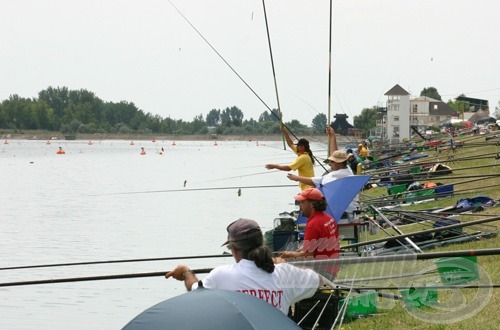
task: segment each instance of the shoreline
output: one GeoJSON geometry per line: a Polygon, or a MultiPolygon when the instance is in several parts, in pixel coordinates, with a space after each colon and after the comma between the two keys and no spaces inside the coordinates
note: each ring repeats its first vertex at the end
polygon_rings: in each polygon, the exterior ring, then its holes
{"type": "MultiPolygon", "coordinates": [[[[34,131],[36,132],[20,132],[14,133],[0,132],[1,140],[55,140],[60,141],[81,140],[85,141],[110,140],[120,140],[143,141],[153,140],[184,141],[282,141],[282,135],[219,135],[211,134],[189,135],[168,135],[162,134],[158,135],[152,134],[145,135],[139,134],[115,134],[107,133],[83,134],[78,133],[74,139],[66,139],[62,133],[56,132],[34,131]]],[[[313,141],[322,141],[327,142],[327,135],[315,135],[306,138],[313,141]]],[[[337,135],[337,140],[342,143],[348,143],[353,141],[356,137],[349,137],[337,135]]]]}

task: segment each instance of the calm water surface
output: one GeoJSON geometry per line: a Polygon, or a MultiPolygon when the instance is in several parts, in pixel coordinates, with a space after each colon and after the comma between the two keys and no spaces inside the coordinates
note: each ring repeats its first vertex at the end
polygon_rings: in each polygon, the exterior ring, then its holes
{"type": "MultiPolygon", "coordinates": [[[[272,221],[280,212],[294,210],[293,195],[299,191],[297,186],[286,178],[286,172],[265,170],[264,165],[269,162],[288,163],[294,159],[293,153],[284,150],[281,142],[254,142],[218,141],[216,147],[212,141],[179,141],[173,146],[171,141],[142,141],[130,146],[130,141],[84,141],[40,141],[10,140],[6,145],[2,139],[0,146],[0,252],[0,267],[54,263],[217,254],[224,252],[220,245],[226,238],[225,226],[239,217],[255,219],[265,230],[272,229],[272,221]],[[66,155],[55,155],[59,145],[66,151],[66,155]],[[144,147],[148,155],[140,156],[140,147],[144,147]]],[[[0,288],[0,329],[119,329],[143,310],[163,300],[185,292],[182,283],[160,277],[7,287],[0,288]]],[[[230,258],[219,258],[62,267],[13,270],[0,270],[0,283],[58,278],[166,271],[183,262],[194,268],[207,268],[234,261],[230,258]]],[[[323,157],[325,145],[312,144],[315,155],[323,157]]],[[[322,167],[316,167],[316,174],[322,173],[322,167]]]]}

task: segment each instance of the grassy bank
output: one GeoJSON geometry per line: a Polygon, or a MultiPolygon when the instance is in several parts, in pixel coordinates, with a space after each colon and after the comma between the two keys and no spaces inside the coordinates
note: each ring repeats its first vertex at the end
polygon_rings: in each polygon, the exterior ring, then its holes
{"type": "MultiPolygon", "coordinates": [[[[343,329],[498,329],[500,322],[500,293],[498,288],[493,288],[491,297],[484,307],[480,305],[487,300],[478,298],[478,289],[443,290],[438,292],[439,308],[432,308],[426,307],[418,309],[416,313],[409,311],[400,301],[387,303],[387,299],[378,300],[381,305],[388,305],[392,307],[381,310],[375,316],[356,320],[343,325],[343,329]],[[446,318],[456,312],[450,320],[446,318]],[[430,321],[425,318],[429,317],[435,321],[430,321]],[[452,303],[461,302],[457,306],[452,303]],[[474,312],[469,315],[470,310],[474,312]]],[[[420,162],[439,161],[445,163],[452,168],[453,174],[449,175],[451,179],[439,179],[445,184],[454,184],[456,193],[452,196],[429,202],[405,207],[404,210],[415,210],[446,207],[454,205],[461,198],[470,198],[480,195],[487,196],[498,201],[500,197],[500,179],[496,177],[488,178],[471,182],[467,178],[455,179],[451,177],[459,175],[463,177],[500,173],[500,160],[495,159],[495,154],[500,152],[500,146],[492,144],[480,146],[486,142],[483,136],[482,137],[464,138],[464,147],[458,149],[455,154],[439,154],[433,151],[428,151],[430,157],[420,162]],[[478,156],[474,159],[459,161],[460,159],[478,156]],[[490,155],[482,160],[478,157],[482,155],[490,155]],[[485,166],[480,168],[472,167],[485,166]]],[[[496,237],[489,239],[480,239],[476,241],[439,247],[423,252],[433,252],[500,248],[500,238],[496,237]]],[[[477,257],[478,266],[486,273],[480,274],[482,282],[489,276],[492,284],[500,284],[500,258],[496,256],[477,257]]],[[[500,215],[500,206],[496,205],[481,212],[457,217],[462,222],[471,221],[500,215]]],[[[387,193],[387,188],[379,187],[368,191],[363,195],[364,199],[371,199],[377,197],[391,198],[387,193]]],[[[434,277],[427,278],[422,276],[411,278],[408,283],[425,283],[431,285],[440,285],[438,274],[434,272],[434,277]]],[[[481,230],[496,231],[500,221],[496,221],[483,225],[463,228],[469,233],[481,230]]],[[[428,223],[407,225],[399,227],[405,234],[429,228],[433,225],[428,223]]],[[[417,269],[435,268],[435,264],[431,262],[419,262],[415,265],[417,269]]],[[[380,286],[390,286],[401,279],[376,282],[380,286]]],[[[381,231],[376,235],[367,237],[368,241],[388,236],[381,231]]],[[[398,235],[393,229],[386,229],[391,235],[398,235]]],[[[399,294],[399,291],[384,291],[393,294],[399,294]]],[[[405,267],[402,262],[396,267],[405,267]]]]}

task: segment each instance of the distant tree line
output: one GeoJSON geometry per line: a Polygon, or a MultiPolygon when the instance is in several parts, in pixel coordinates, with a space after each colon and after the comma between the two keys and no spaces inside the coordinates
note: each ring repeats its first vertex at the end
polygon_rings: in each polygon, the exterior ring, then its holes
{"type": "MultiPolygon", "coordinates": [[[[117,103],[104,101],[97,97],[94,93],[84,89],[76,90],[70,90],[66,87],[50,87],[39,92],[37,98],[24,98],[14,94],[0,103],[0,129],[19,130],[38,130],[59,131],[65,134],[90,133],[107,133],[172,134],[187,135],[217,133],[222,135],[235,134],[280,134],[280,119],[281,115],[278,110],[266,111],[261,114],[258,119],[245,119],[242,110],[235,106],[228,107],[224,109],[211,109],[205,117],[201,114],[195,116],[191,122],[147,113],[136,107],[133,102],[122,101],[117,103]]],[[[295,120],[285,123],[295,134],[308,135],[323,132],[327,122],[326,115],[318,114],[313,119],[310,127],[295,120]]]]}

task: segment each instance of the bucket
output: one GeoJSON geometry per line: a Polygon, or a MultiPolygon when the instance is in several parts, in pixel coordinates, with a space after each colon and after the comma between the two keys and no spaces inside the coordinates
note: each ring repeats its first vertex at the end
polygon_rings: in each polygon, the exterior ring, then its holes
{"type": "Polygon", "coordinates": [[[435,260],[435,262],[443,284],[461,284],[471,282],[479,279],[479,276],[477,266],[477,256],[470,256],[468,257],[463,257],[441,258],[435,260]]]}
{"type": "Polygon", "coordinates": [[[438,299],[438,291],[431,287],[425,288],[413,288],[400,290],[401,295],[403,299],[405,306],[410,307],[419,308],[424,306],[428,306],[437,303],[438,299]]]}
{"type": "MultiPolygon", "coordinates": [[[[373,291],[369,291],[371,292],[364,293],[350,297],[348,302],[347,309],[345,314],[348,319],[352,319],[356,318],[361,315],[366,315],[373,314],[377,312],[377,303],[378,297],[377,292],[373,291]]],[[[342,307],[346,299],[339,300],[339,309],[342,307]]]]}

